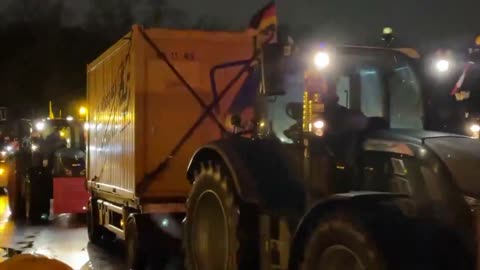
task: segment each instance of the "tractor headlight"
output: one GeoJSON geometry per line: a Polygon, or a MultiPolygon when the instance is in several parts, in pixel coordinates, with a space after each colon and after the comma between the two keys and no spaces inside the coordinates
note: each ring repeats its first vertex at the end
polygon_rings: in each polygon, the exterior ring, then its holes
{"type": "Polygon", "coordinates": [[[470,131],[474,133],[480,132],[480,125],[478,124],[472,124],[470,127],[470,131]]]}
{"type": "Polygon", "coordinates": [[[435,62],[435,67],[437,71],[441,73],[445,73],[445,72],[449,71],[450,67],[450,62],[448,60],[444,59],[440,59],[435,62]]]}
{"type": "Polygon", "coordinates": [[[330,63],[330,57],[328,53],[323,51],[319,51],[321,52],[317,52],[314,57],[314,63],[315,67],[319,70],[321,70],[327,67],[330,63]]]}
{"type": "Polygon", "coordinates": [[[475,123],[468,125],[467,128],[470,133],[471,133],[471,137],[474,138],[478,139],[480,136],[480,125],[475,123]]]}
{"type": "Polygon", "coordinates": [[[37,146],[39,145],[33,144],[31,146],[32,153],[33,152],[37,151],[39,147],[37,146]]]}
{"type": "Polygon", "coordinates": [[[45,123],[43,122],[38,122],[35,124],[35,128],[38,130],[36,131],[43,131],[45,128],[45,123]]]}
{"type": "Polygon", "coordinates": [[[311,131],[317,136],[323,136],[324,134],[325,122],[323,120],[319,119],[315,120],[314,120],[311,125],[311,131]]]}

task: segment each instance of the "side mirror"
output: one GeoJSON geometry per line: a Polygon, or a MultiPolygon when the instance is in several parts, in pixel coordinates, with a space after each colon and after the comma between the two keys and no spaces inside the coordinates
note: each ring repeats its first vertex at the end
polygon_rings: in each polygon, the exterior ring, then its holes
{"type": "Polygon", "coordinates": [[[284,84],[285,70],[285,50],[284,46],[278,43],[270,44],[265,46],[263,50],[262,69],[263,67],[263,78],[262,78],[265,88],[265,94],[268,96],[282,95],[285,94],[284,84]]]}

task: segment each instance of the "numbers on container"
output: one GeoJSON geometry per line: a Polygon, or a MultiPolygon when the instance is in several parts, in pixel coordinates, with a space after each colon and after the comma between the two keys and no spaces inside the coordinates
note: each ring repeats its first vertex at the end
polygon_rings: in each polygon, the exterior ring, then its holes
{"type": "Polygon", "coordinates": [[[180,52],[171,52],[169,53],[170,59],[175,60],[182,60],[191,61],[195,61],[195,54],[192,52],[178,53],[180,52]]]}

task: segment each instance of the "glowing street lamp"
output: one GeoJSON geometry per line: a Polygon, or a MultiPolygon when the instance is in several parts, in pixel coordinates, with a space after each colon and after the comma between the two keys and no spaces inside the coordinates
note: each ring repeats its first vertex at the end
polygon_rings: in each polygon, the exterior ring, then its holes
{"type": "Polygon", "coordinates": [[[86,116],[88,112],[87,108],[83,106],[82,105],[79,109],[79,115],[82,116],[86,116]]]}

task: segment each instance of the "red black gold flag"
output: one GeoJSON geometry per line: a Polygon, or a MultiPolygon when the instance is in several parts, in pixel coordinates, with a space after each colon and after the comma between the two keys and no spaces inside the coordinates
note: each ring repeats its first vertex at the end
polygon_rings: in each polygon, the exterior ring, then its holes
{"type": "Polygon", "coordinates": [[[266,43],[272,43],[276,42],[277,36],[277,23],[276,6],[274,1],[272,1],[256,13],[252,18],[250,22],[249,29],[254,31],[258,34],[263,36],[262,39],[266,43]]]}

